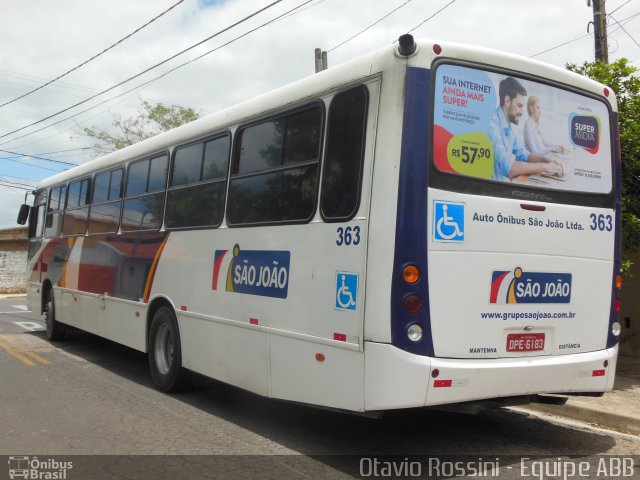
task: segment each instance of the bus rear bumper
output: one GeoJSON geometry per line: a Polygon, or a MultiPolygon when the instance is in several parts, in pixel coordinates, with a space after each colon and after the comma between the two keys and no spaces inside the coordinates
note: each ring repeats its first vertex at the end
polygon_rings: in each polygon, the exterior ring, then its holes
{"type": "Polygon", "coordinates": [[[365,347],[365,410],[376,410],[438,405],[488,399],[551,393],[605,392],[612,390],[615,375],[618,347],[592,352],[555,356],[488,359],[454,359],[423,357],[402,351],[391,345],[366,342],[365,347]]]}
{"type": "Polygon", "coordinates": [[[444,359],[436,358],[431,359],[431,373],[436,369],[440,370],[438,377],[430,379],[425,405],[435,405],[474,400],[545,393],[605,392],[613,389],[618,347],[593,352],[556,356],[508,358],[487,360],[444,359]]]}

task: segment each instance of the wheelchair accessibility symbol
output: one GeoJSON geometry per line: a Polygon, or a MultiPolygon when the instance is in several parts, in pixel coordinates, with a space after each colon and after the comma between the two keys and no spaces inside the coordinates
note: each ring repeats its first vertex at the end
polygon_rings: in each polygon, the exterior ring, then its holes
{"type": "Polygon", "coordinates": [[[464,204],[451,202],[438,201],[434,201],[434,218],[433,233],[435,241],[454,242],[464,242],[464,204]]]}
{"type": "Polygon", "coordinates": [[[355,311],[357,307],[358,278],[358,274],[345,272],[336,272],[336,297],[335,308],[341,310],[355,311]]]}

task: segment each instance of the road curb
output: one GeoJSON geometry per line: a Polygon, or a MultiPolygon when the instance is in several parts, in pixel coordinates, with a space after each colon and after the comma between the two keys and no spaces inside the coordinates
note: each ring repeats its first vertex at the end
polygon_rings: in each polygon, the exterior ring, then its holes
{"type": "Polygon", "coordinates": [[[635,417],[627,415],[590,408],[580,405],[573,405],[570,398],[569,403],[562,405],[530,404],[522,409],[545,413],[580,421],[595,424],[631,434],[640,434],[640,417],[635,417]]]}

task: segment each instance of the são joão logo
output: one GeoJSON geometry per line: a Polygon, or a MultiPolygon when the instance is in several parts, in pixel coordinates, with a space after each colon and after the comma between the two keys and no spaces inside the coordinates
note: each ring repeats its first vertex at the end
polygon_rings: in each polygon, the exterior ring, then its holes
{"type": "Polygon", "coordinates": [[[287,298],[290,261],[290,251],[242,250],[237,243],[231,253],[227,250],[216,250],[214,258],[213,290],[218,290],[219,285],[224,287],[227,292],[241,293],[245,294],[281,298],[287,298]],[[221,278],[220,273],[226,271],[226,277],[221,278]],[[227,269],[223,268],[226,263],[227,269]]]}
{"type": "Polygon", "coordinates": [[[495,304],[538,303],[570,303],[571,296],[572,274],[564,273],[525,272],[521,267],[517,267],[512,271],[494,271],[492,275],[490,297],[490,303],[495,304]]]}

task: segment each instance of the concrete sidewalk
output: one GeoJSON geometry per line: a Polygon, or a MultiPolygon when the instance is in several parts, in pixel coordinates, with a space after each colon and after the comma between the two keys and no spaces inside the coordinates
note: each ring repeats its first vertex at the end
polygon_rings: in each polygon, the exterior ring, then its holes
{"type": "Polygon", "coordinates": [[[527,405],[524,409],[542,412],[598,425],[607,428],[632,434],[640,434],[640,358],[627,356],[619,356],[618,361],[615,382],[613,391],[605,393],[603,397],[589,397],[571,396],[565,405],[557,405],[535,404],[527,405]]]}

